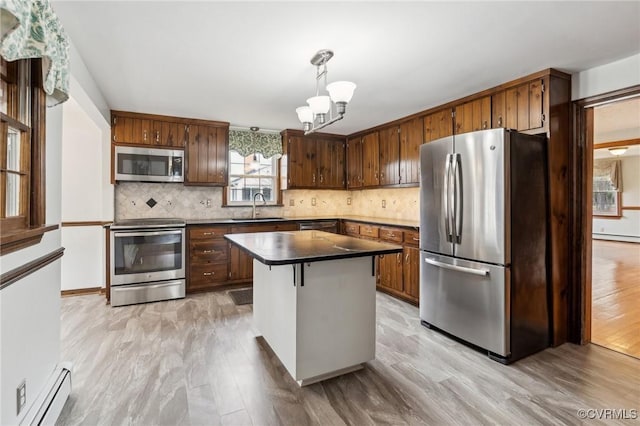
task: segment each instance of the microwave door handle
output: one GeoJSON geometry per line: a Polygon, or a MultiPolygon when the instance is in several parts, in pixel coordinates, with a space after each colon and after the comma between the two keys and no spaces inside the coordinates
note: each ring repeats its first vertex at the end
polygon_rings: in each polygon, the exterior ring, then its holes
{"type": "Polygon", "coordinates": [[[451,154],[446,154],[445,165],[444,177],[443,190],[443,196],[444,200],[443,205],[445,225],[445,229],[446,237],[447,242],[452,242],[451,226],[450,215],[450,189],[451,159],[451,154]]]}
{"type": "Polygon", "coordinates": [[[115,238],[122,237],[127,237],[150,236],[156,236],[169,235],[182,234],[182,230],[173,230],[171,231],[166,231],[144,232],[115,232],[114,235],[115,238]]]}
{"type": "Polygon", "coordinates": [[[454,187],[454,215],[455,215],[453,228],[454,232],[454,243],[461,244],[461,238],[463,219],[463,194],[461,158],[460,154],[455,154],[453,171],[454,187]]]}
{"type": "Polygon", "coordinates": [[[173,176],[173,155],[169,155],[168,160],[168,165],[167,176],[173,176]]]}

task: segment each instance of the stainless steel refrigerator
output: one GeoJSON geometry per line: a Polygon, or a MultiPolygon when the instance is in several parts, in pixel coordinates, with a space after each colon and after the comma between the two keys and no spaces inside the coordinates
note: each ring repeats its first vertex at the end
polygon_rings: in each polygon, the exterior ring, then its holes
{"type": "Polygon", "coordinates": [[[549,346],[550,337],[547,255],[547,184],[546,139],[542,136],[527,135],[504,129],[491,129],[447,137],[422,145],[420,152],[421,169],[420,288],[420,317],[423,325],[438,329],[487,351],[491,358],[504,363],[511,362],[549,346]]]}

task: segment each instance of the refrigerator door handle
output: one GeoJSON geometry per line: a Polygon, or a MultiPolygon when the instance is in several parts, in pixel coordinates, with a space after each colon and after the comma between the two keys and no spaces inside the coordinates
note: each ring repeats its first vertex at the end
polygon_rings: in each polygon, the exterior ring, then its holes
{"type": "Polygon", "coordinates": [[[454,204],[453,235],[455,243],[460,244],[461,240],[463,212],[463,195],[461,158],[460,154],[455,154],[453,161],[454,165],[453,168],[453,175],[454,183],[453,187],[454,197],[454,204]]]}
{"type": "Polygon", "coordinates": [[[471,268],[453,265],[437,261],[434,259],[429,258],[425,258],[425,262],[431,265],[455,271],[476,275],[481,276],[489,276],[489,270],[471,268]]]}
{"type": "Polygon", "coordinates": [[[447,242],[453,242],[453,236],[451,230],[452,225],[451,221],[450,194],[450,187],[451,165],[451,154],[447,154],[445,161],[445,172],[443,190],[444,204],[443,202],[444,210],[445,229],[447,242]]]}

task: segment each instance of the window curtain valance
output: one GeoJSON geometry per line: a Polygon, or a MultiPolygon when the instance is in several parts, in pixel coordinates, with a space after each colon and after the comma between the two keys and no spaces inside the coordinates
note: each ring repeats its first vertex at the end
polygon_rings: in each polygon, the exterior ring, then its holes
{"type": "Polygon", "coordinates": [[[236,130],[229,130],[229,149],[237,152],[241,155],[245,157],[259,152],[265,158],[270,158],[274,156],[279,159],[282,155],[282,147],[281,136],[276,133],[266,133],[254,131],[236,130]]]}
{"type": "Polygon", "coordinates": [[[594,159],[593,188],[594,192],[605,191],[613,191],[622,192],[622,180],[621,161],[613,159],[594,159]]]}
{"type": "Polygon", "coordinates": [[[69,86],[69,42],[61,24],[47,0],[0,0],[0,55],[8,61],[32,58],[42,58],[44,82],[44,89],[48,96],[47,102],[50,107],[68,100],[69,86]]]}

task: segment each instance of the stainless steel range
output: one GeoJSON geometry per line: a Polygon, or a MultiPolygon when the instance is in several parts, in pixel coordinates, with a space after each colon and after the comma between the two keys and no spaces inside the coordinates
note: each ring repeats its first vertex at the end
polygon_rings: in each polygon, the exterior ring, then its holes
{"type": "Polygon", "coordinates": [[[110,256],[111,306],[117,306],[180,298],[185,298],[185,221],[177,219],[138,219],[116,222],[110,227],[111,231],[110,243],[111,251],[110,256]]]}

